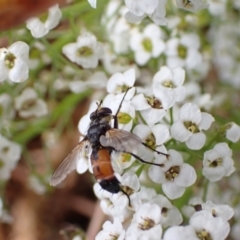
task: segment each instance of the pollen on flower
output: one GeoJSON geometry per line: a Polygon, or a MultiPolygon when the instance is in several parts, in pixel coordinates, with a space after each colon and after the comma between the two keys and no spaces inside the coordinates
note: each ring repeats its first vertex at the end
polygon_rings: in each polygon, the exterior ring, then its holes
{"type": "Polygon", "coordinates": [[[9,147],[7,146],[2,148],[2,152],[6,154],[9,150],[9,147]]]}
{"type": "Polygon", "coordinates": [[[170,181],[173,181],[175,177],[177,177],[179,175],[180,171],[180,167],[178,166],[174,166],[170,168],[165,174],[166,179],[170,181]]]}
{"type": "Polygon", "coordinates": [[[118,85],[116,89],[117,92],[121,92],[122,93],[126,92],[129,88],[129,86],[124,84],[122,85],[118,85]]]}
{"type": "Polygon", "coordinates": [[[222,166],[223,161],[222,158],[219,158],[211,162],[211,165],[210,163],[209,167],[213,167],[222,166]]]}
{"type": "Polygon", "coordinates": [[[212,240],[212,238],[208,232],[207,231],[203,229],[202,231],[196,233],[199,239],[202,240],[212,240]]]}
{"type": "Polygon", "coordinates": [[[200,131],[197,125],[194,123],[190,121],[186,121],[185,120],[184,125],[186,128],[188,130],[193,133],[195,133],[200,132],[200,131]]]}
{"type": "Polygon", "coordinates": [[[21,107],[22,110],[26,110],[36,105],[37,101],[37,99],[28,99],[24,102],[23,103],[21,107]]]}
{"type": "Polygon", "coordinates": [[[146,96],[148,97],[145,97],[147,101],[147,102],[152,108],[159,109],[163,109],[163,107],[161,101],[159,101],[156,97],[152,96],[154,97],[146,96]]]}
{"type": "Polygon", "coordinates": [[[132,119],[130,115],[129,114],[120,112],[121,113],[118,113],[117,119],[118,117],[118,122],[121,124],[125,124],[129,123],[132,119]]]}
{"type": "Polygon", "coordinates": [[[131,159],[131,155],[127,153],[122,153],[121,156],[121,162],[129,162],[131,159]]]}
{"type": "Polygon", "coordinates": [[[186,47],[183,45],[179,44],[177,48],[178,54],[179,57],[183,59],[185,59],[187,56],[187,47],[186,47]]]}
{"type": "Polygon", "coordinates": [[[164,81],[162,84],[162,86],[166,87],[167,88],[176,88],[175,84],[170,80],[166,80],[168,81],[164,81]]]}
{"type": "Polygon", "coordinates": [[[152,52],[153,46],[150,38],[145,38],[142,40],[142,44],[145,51],[146,50],[148,52],[152,52]]]}
{"type": "Polygon", "coordinates": [[[189,7],[189,9],[193,7],[193,3],[189,0],[183,0],[183,2],[184,6],[188,9],[189,7]]]}
{"type": "Polygon", "coordinates": [[[125,194],[129,196],[134,193],[134,190],[128,186],[122,186],[121,188],[125,193],[125,194]]]}
{"type": "Polygon", "coordinates": [[[9,67],[7,68],[12,69],[13,68],[15,64],[15,60],[16,58],[14,54],[10,53],[6,55],[5,58],[5,63],[6,67],[9,67]]]}
{"type": "Polygon", "coordinates": [[[143,223],[139,223],[139,225],[138,225],[141,230],[148,230],[154,227],[155,225],[155,223],[152,219],[148,218],[143,218],[142,216],[143,221],[144,219],[143,223]]]}
{"type": "Polygon", "coordinates": [[[87,57],[93,55],[93,50],[90,48],[86,46],[82,46],[84,47],[79,48],[77,52],[77,53],[79,57],[82,56],[87,57]]]}
{"type": "Polygon", "coordinates": [[[149,147],[154,148],[156,147],[156,139],[154,135],[153,134],[152,132],[146,139],[145,142],[149,147]]]}

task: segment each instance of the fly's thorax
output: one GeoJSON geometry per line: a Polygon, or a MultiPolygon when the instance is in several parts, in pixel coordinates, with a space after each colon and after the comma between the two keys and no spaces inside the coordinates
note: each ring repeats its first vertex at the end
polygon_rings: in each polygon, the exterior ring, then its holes
{"type": "Polygon", "coordinates": [[[100,137],[101,135],[105,135],[108,130],[112,128],[108,122],[97,122],[95,123],[90,124],[90,126],[87,133],[87,136],[92,146],[93,145],[100,145],[100,137]]]}

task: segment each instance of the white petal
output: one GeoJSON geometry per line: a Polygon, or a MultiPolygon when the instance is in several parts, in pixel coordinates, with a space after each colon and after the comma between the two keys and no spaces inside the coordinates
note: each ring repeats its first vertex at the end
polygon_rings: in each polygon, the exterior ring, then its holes
{"type": "Polygon", "coordinates": [[[141,111],[141,113],[143,117],[147,123],[150,127],[154,125],[154,124],[158,122],[166,115],[166,111],[162,109],[158,109],[151,108],[141,111]]]}
{"type": "Polygon", "coordinates": [[[64,53],[67,57],[68,58],[73,62],[76,62],[77,54],[76,56],[77,52],[77,44],[75,43],[71,43],[64,45],[62,49],[63,55],[64,53]]]}
{"type": "Polygon", "coordinates": [[[158,0],[142,0],[141,2],[134,0],[125,0],[125,3],[128,8],[130,11],[131,12],[139,16],[139,15],[143,15],[144,13],[148,14],[152,14],[155,10],[156,9],[158,4],[158,0]]]}
{"type": "Polygon", "coordinates": [[[90,2],[91,7],[96,8],[97,1],[95,0],[88,0],[89,4],[90,2]]]}
{"type": "Polygon", "coordinates": [[[46,29],[44,24],[39,20],[41,19],[36,18],[32,18],[28,20],[27,19],[27,23],[26,27],[31,31],[32,36],[36,38],[40,38],[46,35],[49,31],[49,29],[46,29]]]}
{"type": "Polygon", "coordinates": [[[134,106],[135,110],[142,110],[147,109],[152,107],[148,104],[146,99],[143,94],[139,94],[137,95],[136,95],[132,98],[131,103],[134,106]]]}
{"type": "Polygon", "coordinates": [[[134,14],[133,13],[128,11],[125,15],[125,18],[128,22],[133,23],[139,23],[141,22],[144,17],[145,19],[145,14],[138,16],[134,14]]]}
{"type": "Polygon", "coordinates": [[[179,119],[183,121],[190,121],[196,124],[199,124],[202,118],[201,112],[197,105],[196,105],[192,103],[187,103],[183,105],[179,111],[179,119]]]}
{"type": "Polygon", "coordinates": [[[222,157],[228,156],[232,156],[232,150],[228,147],[227,143],[219,143],[214,146],[214,150],[216,150],[220,155],[222,157]]]}
{"type": "Polygon", "coordinates": [[[185,142],[186,141],[191,137],[192,133],[186,129],[186,128],[182,122],[181,121],[177,121],[171,126],[170,130],[172,138],[173,138],[182,142],[185,142]]]}
{"type": "Polygon", "coordinates": [[[209,129],[211,125],[214,120],[213,116],[211,114],[204,112],[201,113],[202,117],[202,118],[198,126],[200,127],[198,128],[205,130],[209,129]]]}
{"type": "Polygon", "coordinates": [[[198,133],[192,134],[188,140],[187,139],[186,144],[190,149],[197,150],[201,149],[204,145],[206,141],[206,137],[204,133],[200,132],[198,133]]]}
{"type": "Polygon", "coordinates": [[[180,186],[184,187],[188,187],[192,185],[196,181],[197,177],[196,173],[194,168],[188,164],[184,163],[181,166],[180,170],[180,174],[175,178],[175,183],[180,186]]]}
{"type": "Polygon", "coordinates": [[[0,78],[0,82],[4,81],[5,80],[8,78],[8,70],[5,65],[4,61],[0,61],[0,73],[1,71],[0,78]]]}
{"type": "Polygon", "coordinates": [[[135,53],[135,60],[138,65],[142,66],[146,64],[149,60],[151,57],[151,56],[150,52],[142,51],[138,51],[136,52],[135,53]]]}
{"type": "Polygon", "coordinates": [[[135,82],[136,77],[135,74],[135,70],[136,69],[132,68],[128,70],[123,73],[123,83],[128,86],[133,86],[135,82]]]}
{"type": "Polygon", "coordinates": [[[167,195],[167,197],[171,199],[175,199],[180,197],[184,194],[185,188],[177,185],[175,184],[177,183],[168,181],[162,184],[162,188],[163,192],[167,195]]]}
{"type": "Polygon", "coordinates": [[[88,159],[87,159],[83,157],[82,158],[81,157],[77,163],[76,169],[79,174],[85,173],[88,169],[88,159]]]}
{"type": "Polygon", "coordinates": [[[20,58],[26,62],[27,60],[28,62],[29,56],[29,45],[24,42],[18,41],[14,43],[8,48],[9,51],[15,55],[15,56],[20,58]]]}
{"type": "Polygon", "coordinates": [[[27,79],[28,77],[29,70],[28,66],[26,62],[19,58],[16,58],[15,61],[14,66],[9,72],[9,79],[14,82],[21,82],[27,79]]]}
{"type": "Polygon", "coordinates": [[[49,12],[48,17],[45,23],[45,27],[50,30],[56,27],[59,23],[62,16],[61,10],[59,9],[58,5],[55,5],[51,7],[48,12],[49,12]]]}
{"type": "Polygon", "coordinates": [[[170,137],[169,130],[167,126],[160,124],[156,124],[158,125],[153,126],[152,131],[155,137],[156,141],[156,145],[161,145],[166,142],[169,138],[170,137]]]}
{"type": "Polygon", "coordinates": [[[166,178],[165,173],[162,169],[161,167],[156,166],[152,165],[152,167],[151,165],[148,171],[148,175],[152,181],[156,182],[157,183],[161,183],[161,184],[165,182],[166,182],[166,178]]]}
{"type": "Polygon", "coordinates": [[[219,180],[223,177],[225,173],[225,169],[222,167],[215,167],[217,168],[209,167],[204,167],[202,170],[202,174],[212,182],[220,181],[219,180]]]}
{"type": "Polygon", "coordinates": [[[176,86],[178,86],[178,87],[183,85],[185,78],[185,70],[182,68],[178,67],[174,69],[173,70],[172,72],[173,76],[173,80],[176,86]]]}
{"type": "Polygon", "coordinates": [[[183,86],[180,87],[176,88],[175,87],[174,91],[176,95],[176,99],[175,97],[176,102],[180,102],[184,100],[185,98],[185,94],[186,96],[185,91],[185,87],[183,86]]]}

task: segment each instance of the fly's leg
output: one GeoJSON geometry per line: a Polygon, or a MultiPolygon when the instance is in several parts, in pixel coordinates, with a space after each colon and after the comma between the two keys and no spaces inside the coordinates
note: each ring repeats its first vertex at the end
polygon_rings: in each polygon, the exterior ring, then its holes
{"type": "Polygon", "coordinates": [[[156,150],[153,148],[152,148],[145,143],[142,142],[142,144],[146,147],[159,154],[166,156],[168,158],[169,158],[169,154],[164,153],[156,150]]]}
{"type": "Polygon", "coordinates": [[[145,164],[155,165],[156,166],[162,167],[165,165],[163,164],[159,164],[151,162],[146,161],[142,159],[142,158],[137,155],[133,153],[128,152],[128,154],[132,155],[134,157],[140,161],[145,164]]]}

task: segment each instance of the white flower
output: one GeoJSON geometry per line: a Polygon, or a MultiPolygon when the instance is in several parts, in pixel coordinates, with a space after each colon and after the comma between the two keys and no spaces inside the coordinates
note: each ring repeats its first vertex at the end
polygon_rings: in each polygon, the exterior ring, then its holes
{"type": "Polygon", "coordinates": [[[29,54],[29,46],[24,42],[19,41],[14,43],[8,48],[9,49],[3,48],[0,49],[0,82],[5,80],[9,78],[11,81],[16,82],[20,82],[24,81],[28,78],[29,68],[27,62],[28,62],[29,54]]]}
{"type": "Polygon", "coordinates": [[[152,148],[154,148],[163,144],[168,140],[170,136],[168,127],[165,125],[161,124],[157,124],[151,127],[143,124],[137,124],[133,130],[133,133],[139,136],[146,144],[152,148]]]}
{"type": "Polygon", "coordinates": [[[11,172],[15,167],[17,163],[17,162],[20,158],[21,154],[21,148],[17,143],[10,141],[4,137],[2,136],[0,136],[0,179],[3,180],[8,180],[10,177],[11,172]]]}
{"type": "Polygon", "coordinates": [[[228,146],[226,143],[219,143],[215,145],[213,149],[205,152],[204,154],[203,165],[203,169],[202,171],[204,176],[213,182],[217,181],[221,179],[225,176],[229,176],[235,171],[234,162],[231,156],[232,156],[232,151],[228,146]]]}
{"type": "Polygon", "coordinates": [[[84,81],[79,80],[71,81],[69,84],[69,88],[72,92],[77,93],[85,91],[89,88],[96,89],[105,88],[105,87],[107,83],[107,77],[105,73],[103,72],[97,71],[99,72],[96,72],[86,80],[84,81]]]}
{"type": "Polygon", "coordinates": [[[58,5],[52,6],[54,7],[49,8],[48,12],[49,12],[47,20],[44,22],[43,22],[38,18],[34,17],[27,20],[27,27],[31,32],[32,36],[36,38],[40,38],[44,36],[52,29],[56,27],[59,23],[62,16],[61,10],[59,9],[58,5]]]}
{"type": "Polygon", "coordinates": [[[125,15],[126,20],[130,22],[131,23],[140,23],[144,18],[148,16],[155,24],[160,25],[166,25],[167,23],[167,19],[165,18],[166,12],[165,6],[166,2],[166,0],[158,0],[158,4],[155,10],[152,14],[146,14],[144,13],[140,15],[134,13],[130,11],[128,11],[125,15]]]}
{"type": "Polygon", "coordinates": [[[133,87],[136,79],[135,72],[135,68],[134,70],[133,68],[128,70],[123,73],[116,73],[112,75],[109,79],[106,87],[109,94],[110,93],[118,94],[118,98],[121,99],[122,99],[124,95],[126,90],[130,87],[132,87],[128,92],[126,96],[125,95],[125,100],[130,100],[133,96],[135,92],[135,88],[133,87]]]}
{"type": "Polygon", "coordinates": [[[173,106],[175,102],[180,102],[184,100],[185,96],[185,87],[182,86],[184,82],[185,78],[185,73],[184,69],[180,68],[176,68],[172,70],[165,66],[164,66],[160,68],[160,70],[154,75],[153,80],[153,87],[152,87],[154,95],[155,96],[163,102],[165,106],[165,108],[169,108],[173,106]]]}
{"type": "Polygon", "coordinates": [[[196,12],[203,9],[207,8],[210,5],[206,3],[205,4],[204,0],[176,0],[177,6],[181,9],[187,10],[191,12],[196,12]]]}
{"type": "Polygon", "coordinates": [[[153,126],[153,125],[161,120],[165,115],[168,108],[165,106],[165,102],[160,102],[162,101],[154,96],[155,95],[150,96],[146,96],[143,94],[138,94],[132,98],[131,102],[135,109],[135,110],[140,111],[142,116],[146,122],[149,126],[153,126]]]}
{"type": "Polygon", "coordinates": [[[62,48],[63,53],[72,61],[85,68],[95,68],[97,67],[99,58],[101,58],[103,54],[103,48],[101,43],[97,42],[97,40],[95,36],[91,34],[86,32],[79,36],[76,43],[70,43],[66,45],[62,48]]]}
{"type": "Polygon", "coordinates": [[[156,58],[165,50],[165,44],[163,40],[161,39],[162,35],[160,28],[156,25],[154,24],[150,24],[145,27],[145,28],[142,33],[141,33],[137,31],[133,32],[133,33],[130,40],[130,46],[133,51],[134,51],[135,59],[136,63],[140,65],[140,66],[144,65],[149,61],[151,57],[156,58]]]}
{"type": "Polygon", "coordinates": [[[202,148],[205,143],[206,139],[206,138],[205,134],[200,131],[209,129],[214,119],[210,114],[203,112],[201,112],[199,108],[194,104],[190,103],[187,103],[183,105],[179,111],[178,116],[178,120],[174,122],[170,129],[171,135],[174,139],[178,140],[181,142],[186,142],[186,145],[191,149],[197,150],[202,148]]]}
{"type": "Polygon", "coordinates": [[[189,218],[197,211],[202,210],[202,205],[201,205],[203,202],[201,198],[196,196],[196,197],[191,198],[188,203],[188,205],[183,206],[182,209],[183,214],[188,218],[189,218]]]}
{"type": "Polygon", "coordinates": [[[164,156],[156,153],[154,153],[155,157],[155,162],[161,166],[156,166],[152,165],[149,169],[148,175],[154,182],[162,184],[162,191],[166,194],[168,198],[173,199],[179,198],[184,194],[185,188],[191,186],[196,180],[197,176],[194,168],[188,164],[184,163],[181,154],[174,150],[169,150],[168,153],[170,157],[168,159],[164,156]]]}
{"type": "Polygon", "coordinates": [[[227,221],[231,219],[233,217],[234,213],[233,209],[229,206],[225,204],[215,204],[210,201],[206,201],[208,202],[202,204],[202,209],[210,212],[213,216],[214,217],[220,217],[224,220],[227,221]]]}
{"type": "Polygon", "coordinates": [[[123,228],[122,224],[119,220],[115,218],[112,224],[110,221],[106,221],[103,225],[103,230],[99,232],[95,238],[95,240],[107,240],[105,239],[112,240],[124,240],[125,236],[125,231],[123,228]]]}
{"type": "Polygon", "coordinates": [[[158,0],[144,0],[140,1],[136,0],[125,0],[125,3],[129,10],[129,11],[138,16],[140,16],[144,14],[153,14],[153,13],[156,9],[158,4],[158,0]]]}
{"type": "Polygon", "coordinates": [[[126,240],[131,240],[146,239],[157,240],[161,239],[162,232],[162,228],[160,224],[161,216],[161,208],[156,204],[154,204],[144,203],[137,211],[134,216],[131,224],[127,230],[126,233],[126,240]]]}
{"type": "Polygon", "coordinates": [[[229,123],[227,127],[226,134],[226,138],[231,141],[235,143],[235,142],[239,141],[240,137],[240,126],[233,122],[231,123],[229,123]]]}
{"type": "Polygon", "coordinates": [[[15,98],[15,106],[19,113],[19,114],[22,118],[35,117],[39,117],[47,114],[48,112],[46,103],[41,99],[39,99],[35,90],[31,88],[26,88],[21,94],[21,95],[15,98]]]}
{"type": "Polygon", "coordinates": [[[200,52],[199,51],[200,45],[200,41],[199,36],[193,33],[189,33],[191,34],[185,34],[183,35],[179,38],[171,38],[166,44],[166,50],[165,52],[167,56],[167,64],[170,68],[181,67],[185,67],[190,70],[194,69],[198,69],[202,64],[202,56],[200,52]]]}
{"type": "Polygon", "coordinates": [[[190,219],[190,224],[194,229],[196,233],[200,239],[206,238],[206,237],[213,240],[225,240],[228,235],[230,231],[230,227],[228,222],[219,217],[213,217],[211,213],[205,210],[201,210],[203,211],[196,212],[190,219]]]}
{"type": "MultiPolygon", "coordinates": [[[[130,101],[126,100],[125,99],[122,103],[120,110],[117,116],[118,124],[118,128],[121,129],[128,131],[129,131],[132,129],[133,121],[134,117],[135,119],[135,110],[130,101]]],[[[103,106],[106,107],[110,108],[112,110],[112,114],[115,115],[118,109],[122,99],[118,96],[121,95],[122,97],[122,94],[114,95],[112,94],[108,94],[103,101],[103,106]]]]}
{"type": "Polygon", "coordinates": [[[191,226],[174,226],[172,227],[167,229],[164,235],[164,236],[163,240],[199,240],[199,239],[196,234],[194,228],[191,226]]]}
{"type": "Polygon", "coordinates": [[[115,174],[121,185],[121,189],[127,194],[125,194],[121,191],[117,194],[113,194],[111,198],[111,202],[112,201],[114,206],[120,208],[118,207],[122,206],[122,208],[128,206],[132,209],[138,209],[141,204],[141,201],[140,196],[138,193],[140,187],[140,183],[138,178],[136,174],[129,172],[125,172],[121,177],[119,174],[115,173],[115,174]],[[129,201],[130,198],[130,203],[129,201]]]}
{"type": "Polygon", "coordinates": [[[161,211],[161,219],[160,223],[164,228],[181,224],[183,220],[183,218],[179,210],[174,206],[170,203],[170,202],[165,196],[158,194],[151,199],[149,203],[153,203],[158,205],[162,210],[161,211]]]}
{"type": "Polygon", "coordinates": [[[117,173],[118,172],[122,172],[122,170],[127,168],[130,167],[135,160],[135,158],[129,154],[128,153],[124,153],[115,151],[113,151],[111,155],[112,163],[114,169],[118,169],[117,173]]]}

